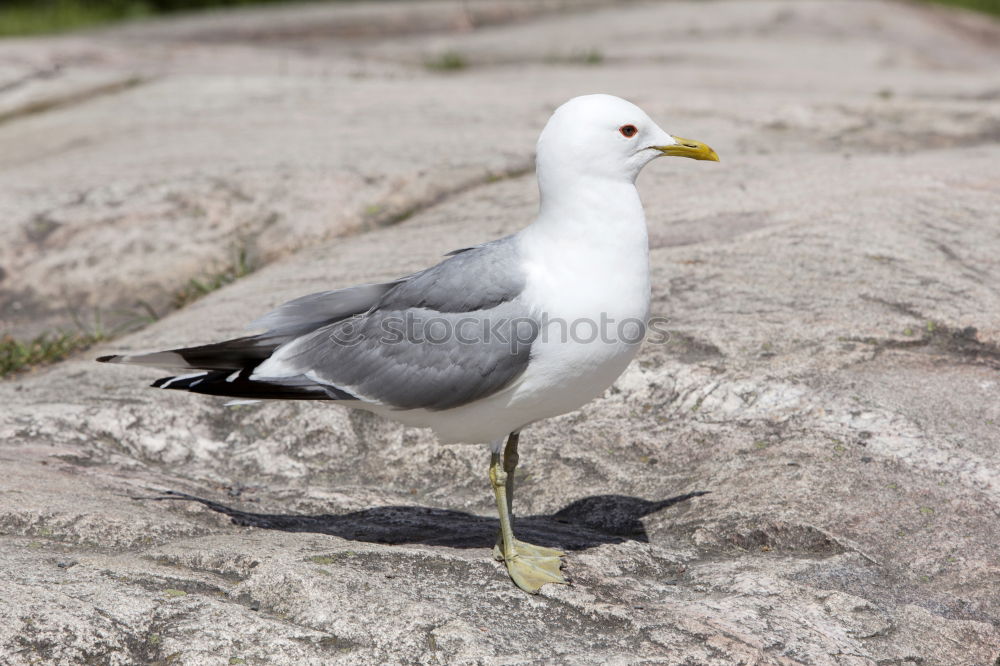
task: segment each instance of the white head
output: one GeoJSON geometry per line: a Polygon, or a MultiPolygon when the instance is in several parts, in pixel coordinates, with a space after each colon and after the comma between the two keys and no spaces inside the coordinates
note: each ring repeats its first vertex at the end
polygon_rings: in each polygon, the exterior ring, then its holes
{"type": "Polygon", "coordinates": [[[623,99],[608,94],[593,94],[573,98],[556,109],[543,130],[537,143],[537,169],[540,183],[544,189],[544,180],[558,173],[561,181],[578,176],[634,182],[640,171],[649,162],[664,155],[681,156],[696,159],[719,161],[715,152],[705,144],[673,136],[664,131],[637,106],[623,99]]]}

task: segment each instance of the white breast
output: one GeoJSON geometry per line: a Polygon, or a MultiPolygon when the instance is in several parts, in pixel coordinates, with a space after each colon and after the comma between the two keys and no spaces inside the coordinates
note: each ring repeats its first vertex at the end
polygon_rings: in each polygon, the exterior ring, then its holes
{"type": "Polygon", "coordinates": [[[539,337],[532,346],[531,363],[513,397],[512,403],[535,403],[541,411],[561,413],[575,409],[603,393],[624,370],[638,351],[642,328],[648,319],[650,294],[647,241],[644,219],[628,225],[606,243],[594,243],[585,237],[561,241],[557,250],[538,240],[524,252],[527,278],[526,300],[544,323],[539,337]]]}

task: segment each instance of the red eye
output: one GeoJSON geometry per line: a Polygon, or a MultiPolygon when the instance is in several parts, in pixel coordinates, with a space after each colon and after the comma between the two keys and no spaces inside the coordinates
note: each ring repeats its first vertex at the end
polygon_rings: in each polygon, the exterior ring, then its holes
{"type": "Polygon", "coordinates": [[[636,127],[630,124],[627,124],[620,127],[619,130],[620,133],[627,138],[631,138],[636,135],[638,131],[636,127]]]}

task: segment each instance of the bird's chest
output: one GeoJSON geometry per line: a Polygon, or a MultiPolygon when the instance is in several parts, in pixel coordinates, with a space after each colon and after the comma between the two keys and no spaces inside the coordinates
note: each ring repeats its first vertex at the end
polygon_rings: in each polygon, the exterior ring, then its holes
{"type": "Polygon", "coordinates": [[[649,312],[650,288],[648,265],[648,252],[644,242],[633,248],[578,248],[534,265],[529,270],[529,297],[537,311],[550,321],[561,320],[580,329],[592,328],[591,322],[616,327],[626,320],[646,322],[649,312]]]}
{"type": "Polygon", "coordinates": [[[532,268],[529,280],[529,297],[540,326],[539,336],[532,345],[532,376],[528,383],[543,386],[564,386],[562,398],[568,401],[567,408],[574,408],[600,394],[616,379],[635,355],[641,342],[648,317],[650,290],[646,249],[644,245],[619,255],[614,253],[576,249],[532,268]]]}

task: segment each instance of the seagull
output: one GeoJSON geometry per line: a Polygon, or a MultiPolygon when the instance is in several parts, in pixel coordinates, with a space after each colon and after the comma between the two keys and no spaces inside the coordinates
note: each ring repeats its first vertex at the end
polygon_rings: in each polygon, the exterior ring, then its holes
{"type": "Polygon", "coordinates": [[[315,293],[288,302],[248,325],[262,333],[206,345],[142,354],[102,356],[99,361],[157,366],[178,373],[155,381],[152,386],[252,401],[269,399],[322,400],[392,418],[408,426],[431,428],[442,443],[480,443],[490,445],[489,477],[501,524],[493,556],[504,563],[515,585],[534,594],[546,583],[568,583],[561,571],[566,553],[517,540],[513,531],[514,471],[518,463],[519,434],[530,424],[578,409],[603,393],[626,368],[639,350],[650,311],[647,223],[635,182],[643,166],[664,155],[718,161],[716,153],[703,143],[667,134],[636,105],[612,95],[594,94],[572,98],[554,111],[537,141],[536,168],[540,199],[538,215],[530,225],[507,237],[452,252],[438,265],[393,281],[315,293]]]}

